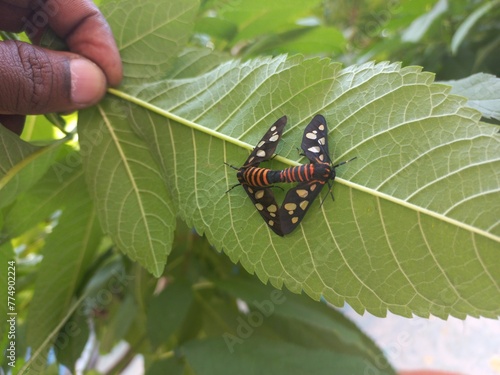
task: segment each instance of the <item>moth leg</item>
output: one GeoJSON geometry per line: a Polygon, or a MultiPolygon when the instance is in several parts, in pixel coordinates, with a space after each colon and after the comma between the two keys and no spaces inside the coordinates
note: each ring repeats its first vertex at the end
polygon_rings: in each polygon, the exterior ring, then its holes
{"type": "Polygon", "coordinates": [[[239,184],[236,184],[229,188],[225,193],[226,194],[232,190],[236,187],[241,185],[241,183],[237,183],[239,184]]]}
{"type": "Polygon", "coordinates": [[[271,185],[267,187],[272,188],[277,188],[281,190],[281,191],[285,191],[284,190],[281,186],[275,185],[271,185]]]}
{"type": "Polygon", "coordinates": [[[306,156],[303,152],[298,146],[296,149],[299,156],[305,157],[306,156]]]}
{"type": "Polygon", "coordinates": [[[329,193],[331,195],[333,202],[335,199],[332,190],[333,189],[333,185],[331,181],[329,180],[327,181],[329,188],[329,190],[327,194],[321,201],[320,203],[320,207],[322,206],[326,199],[329,193]]]}

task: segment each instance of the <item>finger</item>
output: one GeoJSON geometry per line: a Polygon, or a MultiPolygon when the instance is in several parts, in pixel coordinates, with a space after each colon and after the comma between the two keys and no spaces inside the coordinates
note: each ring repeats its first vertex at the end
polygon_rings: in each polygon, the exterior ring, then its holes
{"type": "Polygon", "coordinates": [[[58,36],[65,40],[71,52],[77,53],[93,61],[103,70],[110,85],[115,86],[119,84],[122,78],[122,66],[118,50],[111,30],[103,15],[91,0],[77,0],[61,2],[50,0],[45,2],[39,1],[40,7],[32,15],[30,21],[27,21],[25,26],[28,36],[34,35],[48,25],[58,36]],[[42,22],[46,19],[47,23],[42,22]]]}
{"type": "Polygon", "coordinates": [[[100,68],[90,61],[72,53],[51,51],[25,43],[14,41],[0,42],[0,101],[0,114],[36,114],[54,112],[71,112],[97,103],[105,93],[106,87],[106,79],[100,68]]]}
{"type": "Polygon", "coordinates": [[[19,115],[1,115],[0,113],[0,124],[4,126],[13,132],[18,135],[22,135],[21,134],[23,130],[25,120],[25,116],[19,115]]]}
{"type": "Polygon", "coordinates": [[[118,85],[122,78],[122,66],[118,50],[110,27],[97,7],[89,0],[58,1],[54,0],[41,1],[37,0],[32,1],[26,0],[0,0],[0,29],[14,32],[25,31],[29,38],[37,44],[44,30],[49,26],[60,38],[65,41],[71,51],[79,54],[93,61],[104,71],[108,83],[112,86],[118,85]]]}

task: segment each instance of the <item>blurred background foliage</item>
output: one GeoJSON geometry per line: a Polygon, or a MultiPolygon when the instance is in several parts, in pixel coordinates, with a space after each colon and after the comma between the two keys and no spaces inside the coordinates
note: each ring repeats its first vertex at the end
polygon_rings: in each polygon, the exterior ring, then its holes
{"type": "Polygon", "coordinates": [[[319,1],[279,0],[231,1],[205,0],[202,5],[196,28],[195,42],[221,51],[225,51],[236,57],[249,58],[260,55],[274,55],[282,53],[325,56],[348,65],[363,63],[369,60],[382,61],[400,61],[405,65],[421,65],[426,70],[436,73],[438,80],[459,79],[478,72],[490,73],[498,76],[500,71],[500,1],[440,0],[385,1],[377,0],[333,0],[319,1]]]}

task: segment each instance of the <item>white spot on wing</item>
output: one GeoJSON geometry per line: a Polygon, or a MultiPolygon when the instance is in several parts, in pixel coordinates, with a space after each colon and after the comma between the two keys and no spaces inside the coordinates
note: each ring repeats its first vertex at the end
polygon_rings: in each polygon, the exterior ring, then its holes
{"type": "Polygon", "coordinates": [[[315,140],[317,138],[316,134],[312,133],[306,133],[306,138],[313,140],[315,140]]]}
{"type": "Polygon", "coordinates": [[[279,135],[277,134],[276,134],[271,137],[269,139],[270,142],[274,142],[278,140],[279,139],[279,135]]]}

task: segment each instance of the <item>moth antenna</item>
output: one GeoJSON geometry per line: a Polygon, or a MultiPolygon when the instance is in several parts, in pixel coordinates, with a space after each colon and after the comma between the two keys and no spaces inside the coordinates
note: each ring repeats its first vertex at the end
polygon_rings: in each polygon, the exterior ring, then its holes
{"type": "Polygon", "coordinates": [[[356,157],[354,157],[350,159],[337,164],[333,166],[332,165],[332,169],[334,169],[338,167],[354,160],[358,158],[356,157]]]}
{"type": "MultiPolygon", "coordinates": [[[[236,167],[225,162],[224,163],[224,164],[235,170],[239,170],[240,169],[236,167]]],[[[240,184],[236,185],[234,186],[240,186],[238,185],[240,184]]]]}

